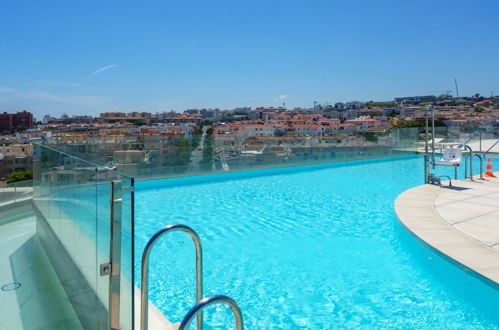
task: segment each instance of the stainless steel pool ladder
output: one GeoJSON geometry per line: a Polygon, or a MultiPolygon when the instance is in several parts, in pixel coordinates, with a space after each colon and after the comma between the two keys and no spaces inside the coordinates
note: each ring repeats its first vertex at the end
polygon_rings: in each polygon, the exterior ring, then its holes
{"type": "Polygon", "coordinates": [[[465,180],[468,176],[468,160],[469,158],[470,166],[470,173],[469,177],[473,182],[473,173],[471,172],[472,170],[472,157],[474,156],[479,158],[480,162],[480,179],[484,180],[483,179],[483,157],[478,154],[470,154],[465,157],[465,180]]]}
{"type": "MultiPolygon", "coordinates": [[[[468,158],[469,160],[469,165],[470,173],[469,177],[471,181],[474,181],[473,176],[473,157],[476,156],[480,159],[480,178],[483,179],[482,172],[483,169],[482,164],[482,157],[476,154],[474,154],[472,149],[469,145],[465,144],[462,144],[458,146],[458,148],[462,148],[469,151],[469,153],[465,158],[465,172],[464,179],[468,178],[468,158]]],[[[456,180],[457,178],[457,169],[456,171],[456,180]]]]}
{"type": "MultiPolygon", "coordinates": [[[[149,240],[145,247],[142,255],[141,272],[141,304],[140,327],[141,330],[146,330],[148,327],[148,287],[149,257],[152,249],[159,239],[168,233],[180,231],[188,234],[194,242],[196,251],[196,302],[201,301],[202,297],[203,284],[202,273],[202,247],[200,239],[197,233],[189,227],[181,224],[176,224],[174,225],[169,225],[156,232],[149,240]]],[[[202,330],[202,313],[197,314],[197,329],[202,330]]]]}
{"type": "Polygon", "coordinates": [[[478,154],[473,152],[472,148],[466,144],[464,144],[459,146],[459,148],[462,147],[469,150],[469,154],[465,157],[465,172],[464,179],[468,178],[468,159],[469,161],[469,169],[470,169],[469,173],[469,177],[471,181],[474,181],[473,176],[473,157],[478,157],[480,161],[480,170],[479,175],[480,173],[480,179],[484,180],[483,179],[483,160],[485,156],[485,152],[483,157],[478,154]]]}
{"type": "Polygon", "coordinates": [[[236,322],[236,330],[243,330],[243,321],[241,311],[237,303],[229,297],[221,295],[212,296],[202,299],[203,284],[202,271],[202,247],[199,235],[191,228],[185,225],[178,224],[169,225],[161,229],[154,234],[147,243],[142,255],[141,270],[141,305],[140,330],[148,330],[148,286],[149,258],[151,250],[158,240],[168,233],[178,231],[187,233],[192,239],[195,245],[196,253],[196,304],[191,308],[182,321],[179,329],[183,330],[187,328],[195,316],[197,316],[197,329],[202,330],[203,326],[203,321],[202,310],[214,304],[224,304],[230,307],[234,315],[236,322]]]}

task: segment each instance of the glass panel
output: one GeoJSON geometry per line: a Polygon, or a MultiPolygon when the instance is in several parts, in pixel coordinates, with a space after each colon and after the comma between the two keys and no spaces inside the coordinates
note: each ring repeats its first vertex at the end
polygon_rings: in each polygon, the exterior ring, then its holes
{"type": "Polygon", "coordinates": [[[0,185],[0,206],[4,206],[11,203],[16,202],[26,201],[31,199],[33,191],[33,181],[31,180],[22,181],[0,185]]]}
{"type": "MultiPolygon", "coordinates": [[[[37,213],[37,232],[45,249],[50,258],[59,277],[84,328],[95,329],[108,327],[109,293],[110,276],[100,276],[100,265],[110,262],[110,247],[111,181],[118,180],[129,186],[132,179],[121,174],[42,145],[36,145],[34,161],[34,202],[37,213]]],[[[127,302],[122,305],[122,329],[131,329],[131,307],[133,296],[130,287],[130,278],[125,280],[125,274],[131,274],[131,261],[124,259],[131,258],[131,247],[129,239],[123,246],[129,249],[121,254],[122,287],[127,288],[121,292],[121,298],[127,302]]],[[[123,231],[127,230],[129,237],[131,229],[132,207],[129,196],[125,198],[127,210],[123,212],[123,231]]]]}
{"type": "Polygon", "coordinates": [[[280,167],[360,159],[405,155],[417,152],[418,148],[424,146],[423,128],[395,128],[387,131],[367,129],[359,132],[348,125],[326,133],[316,132],[312,134],[295,132],[264,134],[252,136],[232,132],[228,134],[221,129],[212,132],[207,129],[204,134],[199,134],[199,128],[192,130],[196,134],[174,135],[152,135],[140,136],[134,135],[92,137],[84,140],[60,141],[53,141],[58,148],[72,154],[78,154],[86,159],[115,168],[120,172],[139,179],[152,179],[255,169],[274,167],[280,167]]]}

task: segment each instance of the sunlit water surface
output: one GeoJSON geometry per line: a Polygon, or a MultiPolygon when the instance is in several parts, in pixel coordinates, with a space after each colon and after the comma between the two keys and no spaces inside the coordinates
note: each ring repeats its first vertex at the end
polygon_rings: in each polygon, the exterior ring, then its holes
{"type": "MultiPolygon", "coordinates": [[[[402,192],[423,182],[423,162],[421,157],[406,156],[394,158],[243,172],[155,181],[138,182],[136,197],[136,285],[140,284],[140,254],[147,240],[155,231],[168,224],[181,223],[193,227],[201,235],[204,251],[204,295],[225,294],[235,299],[242,308],[247,329],[342,328],[497,328],[499,324],[499,291],[460,269],[432,251],[406,231],[398,221],[393,210],[394,200],[402,192]]],[[[171,321],[179,322],[195,301],[194,248],[186,234],[174,233],[157,245],[151,256],[150,297],[154,303],[171,321]]],[[[214,307],[205,313],[205,328],[220,328],[232,325],[230,313],[223,307],[214,307]]]]}

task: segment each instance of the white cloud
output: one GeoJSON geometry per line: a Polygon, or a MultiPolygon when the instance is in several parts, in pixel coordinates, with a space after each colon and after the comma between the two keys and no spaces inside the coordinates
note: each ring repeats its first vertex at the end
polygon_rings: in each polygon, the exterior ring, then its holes
{"type": "Polygon", "coordinates": [[[97,111],[106,107],[112,104],[113,98],[89,95],[80,95],[73,92],[50,93],[45,91],[32,89],[28,90],[21,90],[4,86],[0,86],[0,105],[11,108],[13,112],[19,109],[38,110],[49,111],[46,109],[54,109],[59,108],[68,113],[75,112],[82,112],[97,111]]]}
{"type": "Polygon", "coordinates": [[[103,72],[107,70],[112,69],[120,66],[115,64],[111,64],[109,65],[104,66],[100,68],[99,68],[93,72],[89,74],[90,77],[94,76],[103,72]]]}
{"type": "Polygon", "coordinates": [[[280,95],[272,101],[275,102],[281,102],[281,103],[288,99],[288,95],[286,94],[282,94],[280,95]]]}

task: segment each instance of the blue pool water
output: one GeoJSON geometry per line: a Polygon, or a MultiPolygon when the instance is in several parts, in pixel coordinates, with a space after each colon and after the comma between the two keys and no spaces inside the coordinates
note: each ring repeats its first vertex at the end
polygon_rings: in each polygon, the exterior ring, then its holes
{"type": "MultiPolygon", "coordinates": [[[[404,190],[422,183],[423,162],[420,156],[407,156],[394,158],[243,172],[155,181],[138,182],[136,192],[136,265],[140,265],[140,254],[147,240],[156,230],[168,224],[183,223],[195,229],[201,237],[204,249],[205,296],[224,293],[234,298],[241,306],[247,329],[344,328],[475,328],[493,329],[499,327],[499,290],[464,271],[422,244],[401,226],[393,211],[394,200],[404,190]]],[[[193,244],[180,233],[174,233],[154,249],[151,257],[150,298],[171,321],[179,322],[195,300],[193,244]]],[[[224,307],[213,308],[205,314],[206,327],[220,328],[232,324],[224,307]]],[[[135,266],[137,285],[140,279],[139,267],[135,266]]]]}

